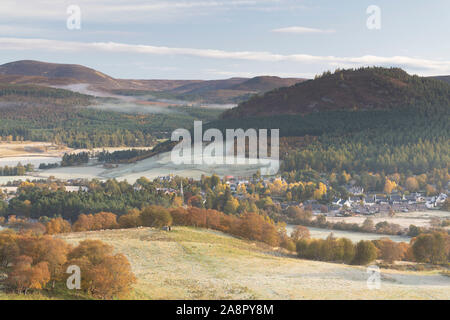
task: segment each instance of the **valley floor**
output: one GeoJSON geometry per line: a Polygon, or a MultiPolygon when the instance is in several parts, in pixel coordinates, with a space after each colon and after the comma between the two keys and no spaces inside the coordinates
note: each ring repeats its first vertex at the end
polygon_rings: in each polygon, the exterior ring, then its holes
{"type": "Polygon", "coordinates": [[[319,299],[450,299],[450,278],[442,275],[437,271],[414,272],[381,269],[381,289],[368,290],[366,282],[368,275],[364,267],[303,260],[288,256],[264,245],[249,241],[244,241],[215,231],[183,227],[175,227],[172,232],[168,232],[147,228],[74,233],[59,236],[73,244],[85,239],[99,239],[114,246],[116,251],[124,253],[128,258],[138,279],[134,293],[130,298],[137,299],[319,299]]]}

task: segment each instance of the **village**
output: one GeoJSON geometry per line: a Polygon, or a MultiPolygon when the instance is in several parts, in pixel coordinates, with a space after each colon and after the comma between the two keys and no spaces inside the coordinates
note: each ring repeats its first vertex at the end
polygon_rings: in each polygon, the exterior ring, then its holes
{"type": "MultiPolygon", "coordinates": [[[[371,192],[365,192],[364,188],[349,184],[344,186],[349,196],[345,197],[335,197],[329,200],[319,199],[307,199],[303,201],[294,201],[286,198],[286,194],[270,194],[272,205],[280,212],[285,212],[290,207],[299,207],[312,212],[314,216],[323,215],[330,218],[363,217],[393,217],[400,212],[404,216],[416,212],[428,212],[439,211],[446,201],[450,192],[448,186],[446,192],[437,194],[433,196],[427,196],[424,192],[402,193],[394,191],[390,194],[371,192]]],[[[250,195],[245,191],[259,185],[269,191],[274,184],[287,185],[286,179],[279,177],[240,177],[226,176],[222,178],[223,185],[238,202],[244,202],[250,195]]],[[[160,184],[156,191],[172,197],[179,196],[184,197],[183,185],[174,187],[173,183],[177,177],[172,175],[158,177],[154,181],[160,184]]],[[[45,181],[57,183],[59,189],[69,192],[89,192],[88,181],[81,179],[73,179],[65,181],[49,179],[45,181]]],[[[0,186],[0,198],[7,203],[18,195],[18,190],[21,182],[17,181],[4,186],[0,186]]],[[[199,203],[206,204],[207,192],[201,188],[197,195],[202,199],[199,203]]],[[[190,190],[192,185],[197,185],[201,182],[190,178],[184,188],[190,190]]],[[[142,189],[142,185],[137,181],[132,185],[135,192],[142,189]]],[[[330,188],[328,182],[324,181],[326,187],[330,188]]],[[[185,199],[189,205],[190,202],[185,199]]]]}

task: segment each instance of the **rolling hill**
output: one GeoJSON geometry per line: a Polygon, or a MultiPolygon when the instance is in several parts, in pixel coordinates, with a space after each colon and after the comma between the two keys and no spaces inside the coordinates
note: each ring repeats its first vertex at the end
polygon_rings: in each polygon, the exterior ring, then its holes
{"type": "Polygon", "coordinates": [[[135,90],[144,90],[155,91],[168,90],[191,83],[200,82],[197,80],[141,80],[117,79],[91,68],[80,65],[72,64],[63,64],[51,63],[29,60],[21,60],[0,65],[0,83],[17,84],[36,84],[46,86],[65,85],[82,83],[91,85],[95,89],[107,91],[124,89],[135,90]]]}
{"type": "Polygon", "coordinates": [[[276,89],[265,94],[255,97],[224,113],[222,118],[239,118],[253,116],[270,116],[284,114],[305,114],[323,111],[346,110],[368,110],[389,109],[421,104],[448,105],[450,101],[450,85],[438,80],[410,75],[398,68],[363,68],[355,70],[338,70],[333,74],[328,72],[313,80],[302,82],[290,87],[276,89]]]}
{"type": "Polygon", "coordinates": [[[245,101],[255,94],[260,94],[278,88],[292,85],[304,81],[304,79],[296,78],[288,78],[286,79],[277,77],[261,76],[260,77],[248,78],[233,78],[222,80],[212,80],[189,84],[179,87],[167,92],[167,94],[171,95],[175,98],[179,99],[199,101],[207,103],[239,103],[245,101]]]}
{"type": "MultiPolygon", "coordinates": [[[[99,84],[111,86],[117,86],[118,84],[114,78],[95,70],[84,66],[72,64],[60,64],[26,60],[13,62],[7,63],[0,66],[0,75],[6,76],[22,76],[22,79],[29,79],[34,81],[38,81],[48,79],[49,82],[55,81],[56,82],[63,80],[63,82],[70,83],[82,83],[99,84]]],[[[16,81],[21,81],[20,77],[18,77],[16,81]]]]}

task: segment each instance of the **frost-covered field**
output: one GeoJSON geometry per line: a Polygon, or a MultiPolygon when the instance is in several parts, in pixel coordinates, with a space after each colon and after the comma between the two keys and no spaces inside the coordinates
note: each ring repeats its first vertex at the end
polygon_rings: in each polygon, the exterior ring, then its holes
{"type": "Polygon", "coordinates": [[[85,239],[99,239],[113,245],[117,252],[122,252],[127,256],[138,279],[133,297],[137,299],[450,299],[450,278],[440,275],[438,271],[416,272],[381,269],[381,289],[369,290],[367,286],[367,275],[365,267],[304,260],[288,256],[271,248],[255,242],[241,240],[215,231],[182,227],[175,227],[171,233],[148,228],[75,233],[59,236],[73,244],[85,239]]]}
{"type": "Polygon", "coordinates": [[[120,181],[124,180],[133,183],[142,176],[151,179],[161,176],[166,176],[170,174],[199,179],[202,174],[207,175],[217,174],[220,176],[230,175],[239,176],[250,176],[264,166],[260,164],[226,165],[184,164],[176,165],[171,160],[171,153],[167,152],[135,163],[118,165],[118,168],[106,169],[101,165],[90,165],[50,169],[40,172],[38,175],[42,177],[48,177],[53,176],[60,179],[92,178],[105,179],[115,178],[120,181]]]}
{"type": "Polygon", "coordinates": [[[34,165],[36,169],[41,163],[58,163],[60,162],[62,158],[60,157],[35,156],[27,156],[25,157],[12,157],[0,158],[0,167],[5,166],[15,166],[19,163],[24,164],[22,165],[30,164],[34,165]]]}
{"type": "MultiPolygon", "coordinates": [[[[406,236],[399,236],[387,235],[370,233],[354,232],[350,231],[334,230],[324,229],[320,228],[308,227],[310,232],[311,238],[325,239],[332,233],[334,237],[339,238],[347,238],[354,242],[357,242],[361,240],[375,240],[383,238],[388,238],[396,242],[404,242],[409,243],[411,238],[406,236]]],[[[286,229],[289,235],[294,229],[295,225],[287,225],[286,229]]]]}
{"type": "MultiPolygon", "coordinates": [[[[437,210],[425,210],[427,211],[408,212],[406,213],[402,212],[396,213],[394,217],[371,217],[375,224],[383,221],[387,221],[390,223],[399,224],[402,228],[407,228],[411,225],[414,225],[424,227],[429,227],[432,217],[445,218],[450,218],[450,212],[443,211],[437,210]]],[[[356,216],[354,217],[327,217],[327,221],[334,222],[338,222],[342,221],[348,223],[355,223],[362,224],[367,217],[363,216],[356,216]]]]}

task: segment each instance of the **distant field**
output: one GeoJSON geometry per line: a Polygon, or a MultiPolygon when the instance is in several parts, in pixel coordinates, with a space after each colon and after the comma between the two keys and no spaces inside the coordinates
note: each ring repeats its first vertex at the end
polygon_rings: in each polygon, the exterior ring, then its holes
{"type": "MultiPolygon", "coordinates": [[[[311,227],[308,228],[310,232],[311,238],[315,238],[326,239],[331,233],[336,238],[347,238],[354,242],[357,242],[361,240],[375,240],[383,238],[388,238],[396,242],[404,242],[409,243],[411,239],[410,237],[406,236],[390,235],[371,233],[348,231],[328,229],[311,227]]],[[[296,225],[287,225],[286,229],[287,229],[288,234],[292,233],[296,225]]]]}
{"type": "Polygon", "coordinates": [[[0,158],[7,157],[43,157],[41,156],[50,157],[57,157],[61,156],[66,152],[70,151],[70,149],[65,147],[55,145],[49,142],[37,142],[26,141],[22,142],[0,142],[0,158]]]}
{"type": "Polygon", "coordinates": [[[419,272],[382,270],[381,290],[368,290],[366,285],[367,275],[364,267],[303,260],[288,256],[261,244],[242,240],[214,231],[183,227],[175,227],[171,233],[148,228],[75,233],[60,236],[72,244],[84,239],[99,239],[113,245],[117,252],[122,252],[129,258],[138,279],[132,298],[137,299],[450,299],[450,278],[440,275],[437,271],[419,272]]]}
{"type": "MultiPolygon", "coordinates": [[[[427,211],[406,212],[408,213],[400,212],[396,213],[394,218],[386,217],[371,217],[375,224],[383,221],[387,221],[390,223],[398,224],[404,228],[408,228],[411,224],[422,227],[430,227],[431,218],[435,217],[442,218],[450,218],[450,212],[439,210],[425,210],[427,211]]],[[[365,216],[357,216],[353,217],[327,217],[327,220],[334,223],[342,221],[348,223],[355,223],[362,224],[367,217],[365,216]]]]}

